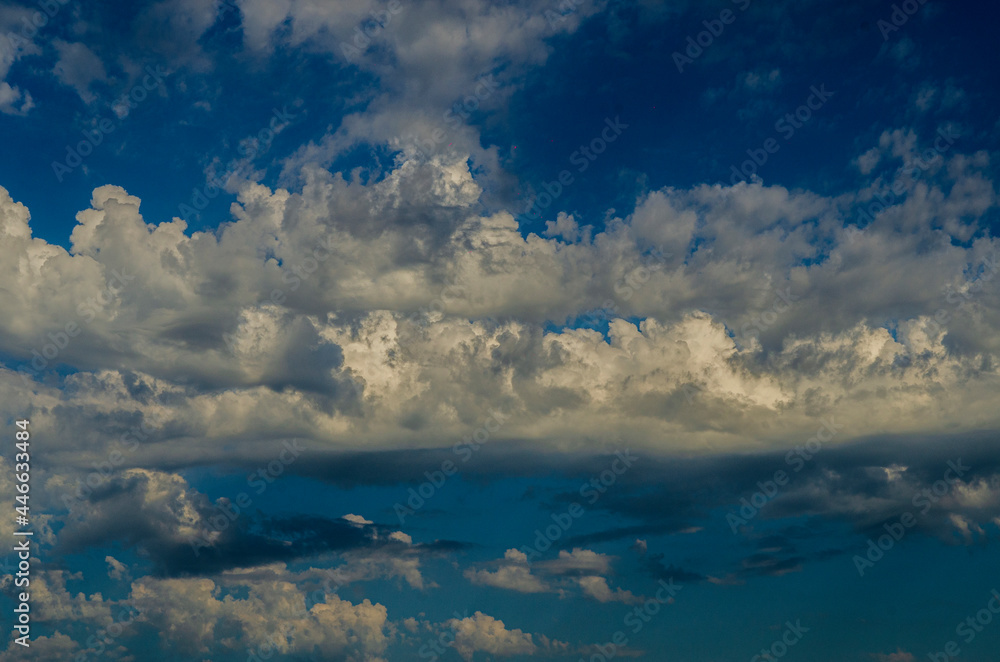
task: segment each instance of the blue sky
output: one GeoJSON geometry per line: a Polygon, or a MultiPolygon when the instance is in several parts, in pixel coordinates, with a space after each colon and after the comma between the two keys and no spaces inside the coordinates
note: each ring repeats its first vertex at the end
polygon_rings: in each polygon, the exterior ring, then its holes
{"type": "MultiPolygon", "coordinates": [[[[768,660],[911,662],[921,659],[989,661],[1000,640],[996,544],[1000,530],[998,221],[998,87],[992,53],[998,9],[973,3],[521,0],[173,1],[92,4],[54,0],[0,5],[0,130],[8,143],[0,164],[0,393],[7,430],[31,420],[31,648],[5,641],[0,660],[532,660],[768,660]]],[[[14,495],[15,449],[3,448],[1,483],[14,495]]],[[[3,610],[18,604],[12,577],[4,578],[3,610]]]]}

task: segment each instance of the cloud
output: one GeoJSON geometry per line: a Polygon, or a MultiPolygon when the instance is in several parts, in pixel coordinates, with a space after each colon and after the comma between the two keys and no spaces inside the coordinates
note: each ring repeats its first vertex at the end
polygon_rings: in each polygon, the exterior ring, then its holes
{"type": "MultiPolygon", "coordinates": [[[[103,655],[124,660],[159,635],[164,659],[228,659],[265,644],[288,658],[383,662],[420,636],[451,630],[461,658],[602,655],[605,647],[560,643],[524,625],[517,611],[460,617],[392,613],[421,594],[451,600],[464,591],[508,607],[527,600],[573,614],[626,611],[651,592],[643,574],[730,596],[725,586],[779,578],[853,552],[835,539],[872,537],[940,483],[945,463],[961,457],[970,468],[922,513],[911,533],[969,547],[985,541],[1000,522],[1000,470],[993,443],[1000,424],[995,391],[1000,363],[996,166],[988,148],[997,128],[971,117],[975,95],[952,80],[920,75],[915,94],[892,81],[855,97],[854,111],[890,98],[897,117],[862,119],[863,134],[851,141],[834,109],[781,154],[833,146],[819,189],[792,165],[789,186],[670,182],[682,166],[645,174],[626,161],[668,151],[640,136],[603,171],[526,224],[518,177],[542,174],[572,130],[617,113],[635,126],[665,110],[657,95],[628,98],[647,55],[662,57],[713,21],[693,3],[526,0],[401,1],[390,13],[384,0],[150,0],[121,13],[97,3],[64,10],[37,42],[0,49],[0,114],[32,136],[31,116],[59,110],[30,83],[39,74],[89,105],[134,83],[146,66],[168,65],[175,101],[115,129],[120,151],[80,175],[111,180],[151,121],[182,151],[207,134],[229,146],[247,117],[235,83],[246,78],[251,105],[289,104],[302,121],[272,127],[291,154],[225,161],[205,155],[195,174],[249,164],[224,187],[237,200],[193,221],[163,197],[183,183],[157,180],[191,155],[174,158],[128,184],[99,186],[63,219],[48,202],[29,208],[0,188],[0,309],[18,312],[0,318],[0,414],[29,417],[45,452],[33,457],[34,539],[50,561],[32,575],[33,616],[45,632],[29,655],[66,660],[93,649],[74,642],[107,627],[131,601],[138,619],[103,655]],[[434,539],[481,501],[441,497],[404,530],[384,522],[392,507],[353,498],[420,491],[445,460],[459,465],[463,486],[497,485],[557,514],[585,494],[568,489],[608,469],[603,454],[612,441],[642,458],[601,497],[583,523],[538,558],[516,548],[484,558],[478,527],[452,527],[470,540],[434,539]],[[793,478],[728,542],[707,555],[692,552],[779,469],[793,478]],[[311,491],[363,488],[319,511],[284,498],[307,482],[311,491]],[[265,468],[285,481],[272,491],[214,498],[265,468]],[[836,431],[797,471],[787,458],[823,427],[836,431]],[[630,70],[603,86],[561,75],[571,66],[595,73],[630,70]],[[54,569],[84,555],[104,560],[89,577],[54,569]],[[454,446],[488,428],[489,438],[467,463],[454,446]],[[524,91],[547,111],[524,116],[524,91]],[[930,147],[956,139],[921,166],[930,147]]],[[[738,115],[738,126],[683,125],[683,139],[746,136],[794,106],[778,99],[805,64],[846,54],[877,33],[859,4],[800,21],[817,3],[755,6],[693,66],[720,74],[701,111],[738,115]]],[[[886,45],[875,65],[914,68],[921,53],[915,32],[886,45]]],[[[0,36],[31,18],[35,8],[1,7],[0,36]]],[[[712,170],[715,150],[693,150],[698,173],[712,170]]],[[[10,190],[26,202],[39,193],[14,174],[10,190]]],[[[11,465],[0,457],[0,491],[11,487],[11,465]]],[[[897,662],[914,659],[901,650],[872,657],[897,662]]]]}
{"type": "Polygon", "coordinates": [[[587,574],[605,574],[609,572],[613,557],[585,549],[575,548],[571,551],[560,550],[556,559],[538,562],[536,566],[553,575],[570,576],[577,576],[587,574]]]}
{"type": "Polygon", "coordinates": [[[561,237],[569,242],[574,242],[581,237],[581,231],[573,216],[559,211],[556,221],[546,221],[546,230],[543,234],[548,237],[561,237]]]}
{"type": "Polygon", "coordinates": [[[350,654],[360,655],[368,659],[383,652],[388,644],[386,607],[366,599],[356,605],[328,593],[325,601],[306,609],[305,594],[292,583],[276,580],[241,580],[247,591],[244,599],[222,594],[221,586],[209,579],[154,579],[148,577],[132,584],[132,597],[144,620],[161,633],[161,643],[166,648],[190,655],[205,655],[217,646],[239,651],[269,643],[280,653],[286,655],[320,654],[325,657],[343,657],[350,654]],[[222,636],[222,632],[235,632],[238,636],[222,636]]]}
{"type": "MultiPolygon", "coordinates": [[[[810,438],[826,416],[844,423],[835,445],[880,432],[937,434],[1000,427],[1000,415],[988,403],[1000,344],[1000,296],[990,267],[997,247],[990,238],[971,239],[996,201],[986,161],[954,153],[858,234],[843,230],[852,205],[872,200],[877,187],[836,198],[757,184],[658,190],[640,196],[632,213],[610,218],[603,231],[576,235],[565,219],[559,237],[523,236],[511,213],[476,209],[480,187],[462,159],[400,160],[384,179],[363,184],[313,168],[300,192],[247,184],[233,207],[234,221],[213,232],[190,232],[182,219],[150,223],[140,212],[140,199],[117,186],[95,188],[90,207],[78,213],[69,251],[32,236],[27,208],[0,194],[4,280],[0,303],[26,312],[0,324],[0,350],[18,358],[27,372],[0,374],[63,412],[50,431],[53,457],[81,467],[108,454],[107,437],[94,433],[96,413],[116,426],[148,421],[165,444],[142,443],[125,466],[168,467],[180,456],[190,463],[270,461],[267,439],[291,433],[312,451],[434,448],[475,428],[491,406],[510,414],[494,441],[528,440],[548,448],[594,448],[594,440],[613,437],[659,454],[781,448],[810,438]],[[574,326],[603,310],[607,333],[574,326]]],[[[882,158],[903,161],[920,150],[916,135],[894,130],[878,139],[882,158]]]]}
{"type": "Polygon", "coordinates": [[[177,66],[185,66],[196,72],[203,72],[212,69],[212,61],[205,53],[199,41],[208,29],[212,27],[232,2],[200,2],[196,0],[162,0],[145,5],[132,19],[126,36],[136,44],[142,44],[143,52],[152,52],[169,59],[177,66]]]}
{"type": "Polygon", "coordinates": [[[503,560],[492,563],[499,568],[494,571],[471,568],[465,570],[464,575],[471,583],[524,593],[539,593],[556,592],[565,598],[569,589],[576,587],[586,596],[601,602],[622,602],[628,604],[636,604],[644,599],[626,590],[610,588],[604,575],[610,573],[612,557],[589,550],[576,548],[571,551],[560,550],[555,559],[530,563],[525,552],[512,548],[506,551],[503,560]]]}
{"type": "Polygon", "coordinates": [[[24,648],[19,646],[15,649],[13,645],[4,651],[0,652],[0,662],[29,661],[43,661],[57,659],[74,659],[81,650],[81,646],[67,635],[56,631],[50,636],[41,635],[31,639],[31,648],[24,648]]]}
{"type": "Polygon", "coordinates": [[[10,115],[26,115],[34,106],[34,102],[30,93],[26,90],[22,90],[16,85],[13,86],[5,81],[0,81],[0,112],[10,115]]]}
{"type": "MultiPolygon", "coordinates": [[[[521,85],[532,68],[544,63],[553,49],[550,38],[575,33],[585,20],[604,10],[606,2],[583,0],[560,21],[545,18],[554,9],[548,0],[519,0],[500,7],[478,0],[459,7],[441,3],[400,2],[394,12],[385,4],[368,0],[347,4],[322,6],[303,0],[288,0],[280,3],[240,0],[240,10],[245,48],[252,57],[267,57],[285,47],[326,53],[353,73],[378,77],[378,88],[363,92],[363,109],[347,114],[322,137],[315,139],[287,160],[282,175],[282,182],[308,181],[308,166],[326,167],[358,145],[384,145],[411,155],[413,141],[431,142],[447,159],[470,160],[482,171],[504,178],[495,146],[483,145],[480,126],[449,109],[472,98],[475,112],[488,116],[504,117],[505,102],[521,85]],[[497,84],[487,95],[480,85],[484,77],[496,76],[497,84]],[[445,132],[446,140],[433,138],[438,131],[445,132]]],[[[447,185],[447,180],[431,181],[432,186],[447,185]]]]}
{"type": "Polygon", "coordinates": [[[454,631],[455,637],[454,648],[463,659],[469,662],[476,652],[485,652],[495,656],[507,657],[515,655],[534,655],[539,649],[532,639],[532,635],[519,629],[508,630],[503,622],[477,610],[473,616],[461,619],[452,619],[446,623],[454,631]]]}
{"type": "MultiPolygon", "coordinates": [[[[370,521],[299,516],[267,517],[245,503],[248,496],[250,505],[257,493],[251,490],[234,500],[222,498],[211,504],[205,496],[190,488],[180,475],[140,469],[129,469],[107,480],[82,499],[72,500],[57,541],[57,553],[64,554],[117,541],[151,559],[156,572],[163,575],[210,575],[236,568],[260,566],[275,562],[315,557],[332,552],[342,553],[347,563],[335,572],[343,583],[386,577],[400,577],[416,589],[425,586],[420,571],[421,556],[435,553],[446,542],[414,546],[405,534],[373,525],[370,521]]],[[[72,496],[76,494],[65,476],[54,476],[47,486],[51,493],[72,496]]],[[[110,576],[121,579],[117,561],[109,556],[110,576]]]]}
{"type": "Polygon", "coordinates": [[[58,53],[59,57],[53,68],[53,72],[59,81],[65,85],[72,87],[86,104],[92,103],[97,98],[90,88],[94,82],[107,82],[108,77],[101,59],[89,48],[84,43],[71,43],[56,38],[52,43],[58,53]]]}
{"type": "Polygon", "coordinates": [[[602,603],[611,602],[620,602],[626,604],[640,604],[646,599],[641,596],[637,596],[630,591],[618,588],[613,590],[609,587],[605,578],[596,576],[579,577],[577,580],[585,595],[589,596],[602,603]]]}
{"type": "Polygon", "coordinates": [[[504,557],[505,562],[495,571],[468,569],[464,572],[464,576],[473,584],[484,585],[524,593],[536,593],[549,592],[551,589],[532,573],[525,554],[515,549],[508,549],[504,557]]]}
{"type": "Polygon", "coordinates": [[[348,514],[343,516],[342,515],[342,519],[351,522],[360,526],[373,524],[372,520],[368,520],[363,517],[356,515],[352,514],[348,514]]]}
{"type": "Polygon", "coordinates": [[[35,12],[33,8],[10,5],[0,8],[0,112],[7,115],[24,116],[35,106],[30,92],[10,83],[7,79],[14,64],[23,57],[30,55],[40,55],[43,51],[35,42],[38,30],[31,22],[35,12]]]}
{"type": "Polygon", "coordinates": [[[412,537],[409,535],[401,531],[395,531],[389,534],[389,539],[398,541],[408,545],[412,544],[412,537]]]}
{"type": "Polygon", "coordinates": [[[106,556],[105,561],[108,565],[108,575],[110,579],[120,580],[124,579],[128,580],[132,578],[126,566],[117,560],[110,556],[106,556]]]}

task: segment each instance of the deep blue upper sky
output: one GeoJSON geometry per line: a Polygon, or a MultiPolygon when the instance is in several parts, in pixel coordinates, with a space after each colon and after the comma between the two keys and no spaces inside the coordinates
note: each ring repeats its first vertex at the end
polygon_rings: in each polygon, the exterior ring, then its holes
{"type": "MultiPolygon", "coordinates": [[[[731,181],[731,165],[739,165],[769,137],[777,137],[775,122],[807,101],[812,85],[824,85],[836,94],[758,170],[765,183],[835,195],[856,188],[861,177],[850,161],[875,143],[882,131],[906,125],[928,140],[942,124],[955,124],[981,148],[996,144],[997,85],[984,84],[995,73],[989,56],[998,8],[980,3],[931,4],[884,41],[877,22],[891,16],[891,4],[818,2],[795,5],[751,4],[743,13],[735,3],[713,2],[674,7],[617,3],[570,34],[553,37],[548,62],[518,78],[506,108],[472,113],[467,121],[480,130],[482,147],[495,145],[514,185],[498,189],[490,203],[522,212],[533,192],[568,168],[576,178],[558,201],[558,210],[577,211],[587,223],[600,227],[608,207],[627,214],[641,191],[731,181]],[[737,19],[681,74],[672,57],[728,6],[737,19]],[[619,117],[629,128],[582,174],[569,158],[598,134],[606,118],[619,117]],[[918,118],[912,108],[914,97],[927,85],[962,94],[918,118]],[[760,79],[753,89],[746,82],[748,73],[760,79]]],[[[139,196],[149,222],[168,220],[206,183],[205,166],[217,160],[224,166],[240,156],[237,144],[267,126],[273,109],[300,104],[302,111],[254,162],[264,184],[295,184],[279,181],[282,160],[299,146],[337,128],[346,114],[364,110],[378,88],[378,75],[357,68],[335,54],[279,47],[266,59],[242,48],[238,16],[228,11],[197,40],[210,63],[185,68],[163,43],[146,44],[126,27],[146,3],[72,5],[42,29],[41,50],[21,58],[9,69],[8,82],[31,92],[35,105],[25,116],[0,114],[10,158],[0,164],[0,176],[15,198],[31,208],[35,234],[66,246],[75,213],[87,206],[92,188],[112,182],[139,196]],[[59,55],[51,41],[73,40],[82,29],[85,43],[105,64],[108,80],[89,84],[90,104],[52,74],[59,55]],[[127,54],[138,65],[160,66],[169,73],[161,86],[124,118],[117,119],[111,107],[131,87],[116,60],[127,54]],[[110,118],[114,129],[79,167],[58,183],[51,167],[102,118],[110,118]]],[[[359,166],[367,177],[382,177],[392,148],[376,143],[337,158],[331,167],[346,172],[359,166]]],[[[212,228],[228,220],[228,198],[213,203],[191,228],[212,228]]],[[[545,230],[540,223],[522,227],[524,232],[545,230]]]]}

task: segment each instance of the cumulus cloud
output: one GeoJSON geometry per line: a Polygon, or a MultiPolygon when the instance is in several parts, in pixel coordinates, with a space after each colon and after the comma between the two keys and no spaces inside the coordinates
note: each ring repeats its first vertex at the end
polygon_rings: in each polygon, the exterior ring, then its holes
{"type": "Polygon", "coordinates": [[[546,592],[551,589],[532,573],[525,554],[515,549],[508,549],[504,557],[505,562],[496,571],[467,569],[463,575],[474,584],[485,585],[525,593],[537,593],[546,592]]]}
{"type": "Polygon", "coordinates": [[[565,575],[572,575],[584,573],[592,573],[603,574],[609,571],[613,557],[585,549],[575,548],[570,551],[560,550],[556,559],[542,562],[539,565],[552,574],[565,575]]]}
{"type": "MultiPolygon", "coordinates": [[[[229,501],[212,502],[186,484],[175,468],[217,462],[266,467],[293,438],[310,460],[283,464],[283,470],[343,481],[353,452],[409,478],[406,452],[439,448],[482,425],[487,411],[503,412],[489,447],[594,450],[613,437],[655,459],[677,453],[708,455],[718,469],[732,466],[731,452],[780,450],[803,443],[831,420],[838,424],[830,450],[878,435],[940,435],[1000,426],[992,392],[1000,346],[995,242],[981,235],[979,216],[996,204],[985,155],[955,155],[945,159],[860,231],[844,231],[845,219],[884,186],[882,165],[905,163],[920,146],[907,132],[887,132],[866,165],[876,182],[855,196],[833,198],[758,184],[665,189],[642,195],[631,214],[613,218],[597,233],[564,214],[541,235],[523,234],[511,213],[477,207],[482,190],[464,159],[399,159],[385,179],[364,184],[313,168],[299,192],[248,184],[240,190],[233,221],[214,232],[190,232],[182,219],[147,221],[139,198],[114,185],[96,188],[89,208],[79,213],[68,250],[32,236],[29,211],[3,191],[0,197],[1,304],[25,314],[0,321],[0,349],[23,360],[21,371],[0,368],[0,409],[29,391],[34,411],[59,411],[59,416],[37,416],[37,431],[50,441],[46,460],[60,465],[38,498],[57,505],[74,502],[57,541],[61,552],[117,541],[148,556],[157,573],[186,583],[158,585],[158,590],[208,594],[221,571],[337,554],[336,577],[344,583],[388,579],[420,591],[435,586],[424,576],[420,559],[448,546],[414,545],[411,535],[352,513],[340,518],[244,516],[222,527],[229,501]],[[81,498],[77,479],[119,451],[122,472],[81,498]],[[136,428],[144,431],[136,443],[115,443],[136,428]],[[606,321],[606,333],[586,327],[595,319],[606,321]]],[[[764,511],[761,518],[814,515],[847,520],[860,531],[874,530],[934,480],[926,463],[900,467],[889,457],[861,466],[848,456],[831,455],[764,511]]],[[[637,603],[642,597],[609,581],[612,557],[579,547],[531,564],[519,550],[463,571],[470,583],[528,594],[580,595],[601,602],[637,603]]],[[[698,505],[668,489],[606,497],[598,507],[635,516],[633,523],[571,541],[576,544],[690,530],[709,507],[735,503],[761,474],[732,470],[734,487],[698,505]]],[[[921,530],[966,545],[984,538],[984,524],[1000,518],[991,469],[981,466],[920,523],[921,530]]],[[[694,581],[729,583],[797,571],[829,550],[809,553],[787,540],[749,554],[731,566],[682,571],[694,581]]],[[[538,642],[473,618],[460,651],[532,649],[538,642]]],[[[678,569],[650,556],[650,571],[659,576],[678,569]]],[[[191,642],[209,640],[192,620],[191,642]]],[[[123,570],[109,560],[109,577],[125,579],[123,570]]],[[[495,462],[488,471],[513,470],[511,462],[495,462]]],[[[685,490],[707,475],[694,472],[685,490]]]]}
{"type": "Polygon", "coordinates": [[[269,643],[277,652],[287,655],[318,654],[327,657],[358,655],[368,659],[383,652],[388,642],[386,607],[366,600],[356,604],[328,594],[325,602],[317,603],[306,609],[305,594],[291,582],[273,580],[242,580],[249,593],[244,599],[223,595],[222,588],[210,579],[154,579],[148,577],[132,584],[132,596],[143,621],[160,631],[163,645],[189,655],[204,655],[217,645],[239,651],[269,643]]]}
{"type": "Polygon", "coordinates": [[[575,548],[571,551],[560,550],[556,558],[544,561],[529,563],[527,555],[522,551],[513,548],[506,551],[503,559],[493,563],[497,570],[467,568],[464,575],[471,583],[524,593],[539,593],[554,592],[565,598],[574,586],[584,595],[600,602],[621,602],[634,605],[643,599],[622,588],[612,589],[603,575],[610,573],[612,557],[585,549],[575,548]]]}
{"type": "Polygon", "coordinates": [[[72,659],[77,656],[82,647],[68,636],[57,631],[50,636],[42,635],[32,639],[30,648],[17,647],[17,650],[12,646],[4,651],[0,652],[0,661],[5,662],[24,661],[28,660],[41,662],[56,659],[72,659]]]}
{"type": "Polygon", "coordinates": [[[603,577],[591,576],[577,578],[577,581],[585,595],[593,598],[599,602],[621,602],[625,604],[638,604],[644,601],[644,597],[635,595],[630,591],[619,588],[612,590],[608,585],[607,580],[603,577]]]}
{"type": "MultiPolygon", "coordinates": [[[[437,623],[424,613],[392,621],[387,607],[359,592],[395,588],[432,593],[447,566],[494,599],[494,588],[541,601],[579,597],[606,611],[646,600],[599,543],[635,541],[629,560],[658,579],[729,585],[791,573],[850,550],[819,543],[820,533],[781,526],[784,519],[809,518],[869,536],[928,493],[935,497],[914,529],[958,546],[983,542],[1000,522],[1000,469],[982,441],[1000,429],[995,390],[1000,356],[1000,308],[994,155],[966,146],[958,124],[943,124],[938,136],[891,124],[849,159],[857,189],[834,194],[753,183],[659,187],[616,202],[597,224],[561,197],[529,228],[512,205],[507,103],[585,21],[607,10],[601,34],[580,34],[629,61],[627,20],[649,27],[686,11],[686,4],[641,1],[625,11],[601,0],[557,4],[550,0],[406,2],[390,14],[381,0],[324,3],[313,0],[155,0],[121,16],[122,36],[100,43],[86,13],[64,11],[47,44],[0,49],[0,114],[25,116],[39,99],[7,76],[24,56],[52,55],[40,69],[92,105],[110,86],[134,82],[144,67],[112,41],[134,42],[175,69],[177,94],[204,91],[219,48],[231,68],[265,72],[274,56],[283,72],[319,62],[358,83],[328,121],[319,102],[307,115],[323,124],[287,158],[269,163],[276,186],[257,171],[231,177],[225,189],[238,195],[225,222],[204,231],[142,209],[144,191],[98,186],[76,216],[67,246],[35,235],[29,209],[0,188],[0,309],[20,311],[0,323],[0,413],[32,417],[32,433],[47,441],[33,474],[36,538],[56,559],[97,549],[103,593],[80,590],[81,576],[48,568],[32,578],[34,616],[48,628],[28,655],[67,660],[88,649],[60,632],[109,626],[125,608],[138,614],[122,637],[159,632],[165,658],[216,659],[266,644],[285,657],[381,661],[412,635],[449,629],[461,658],[566,655],[571,646],[481,612],[437,623]],[[602,516],[538,560],[518,549],[465,567],[453,556],[474,543],[430,539],[430,527],[399,530],[380,521],[387,508],[270,514],[259,493],[213,499],[194,480],[218,466],[269,476],[298,474],[342,487],[423,480],[426,460],[455,459],[450,446],[484,425],[489,415],[499,422],[482,451],[461,469],[467,478],[595,475],[594,453],[614,439],[643,459],[593,506],[602,516]],[[788,463],[785,454],[826,429],[833,438],[743,530],[751,541],[726,559],[693,557],[664,544],[663,537],[699,531],[788,463]],[[942,440],[971,467],[941,492],[944,455],[927,450],[942,440]],[[371,173],[332,171],[361,148],[378,156],[371,173]]],[[[765,41],[745,20],[699,64],[726,58],[757,38],[759,64],[741,65],[729,87],[705,92],[705,101],[752,97],[741,117],[768,116],[790,70],[775,58],[794,25],[772,7],[765,41]]],[[[923,122],[971,103],[954,81],[941,81],[899,98],[923,122]]],[[[901,35],[882,57],[916,67],[915,41],[901,35]]],[[[0,7],[0,34],[30,15],[27,9],[0,7]]],[[[10,487],[9,462],[0,457],[0,491],[10,487]]],[[[200,111],[218,106],[210,91],[193,103],[200,111]]],[[[915,658],[901,649],[876,660],[908,662],[915,658]]],[[[116,643],[104,655],[130,659],[116,643]]]]}
{"type": "Polygon", "coordinates": [[[408,545],[412,543],[412,537],[409,535],[401,531],[395,531],[389,534],[389,539],[398,541],[408,545]]]}
{"type": "Polygon", "coordinates": [[[373,524],[372,520],[368,520],[361,516],[352,514],[348,514],[341,517],[345,520],[361,526],[373,524]]]}
{"type": "MultiPolygon", "coordinates": [[[[386,179],[366,185],[314,170],[300,194],[251,184],[241,192],[234,220],[217,233],[189,232],[183,220],[148,223],[136,197],[113,185],[95,189],[90,209],[80,212],[69,251],[31,236],[28,211],[4,192],[1,199],[7,288],[0,299],[26,313],[4,324],[0,348],[28,361],[21,383],[66,407],[52,435],[76,450],[88,442],[69,432],[93,415],[81,403],[87,399],[111,417],[155,420],[176,451],[210,459],[222,439],[245,439],[241,451],[259,457],[266,431],[295,431],[319,449],[395,447],[403,434],[410,446],[435,446],[443,436],[459,437],[490,407],[506,407],[512,415],[498,438],[533,439],[563,447],[607,436],[662,451],[780,446],[813,433],[825,416],[840,416],[846,427],[836,444],[876,432],[940,431],[1000,424],[982,385],[992,380],[999,343],[994,241],[982,237],[960,247],[945,236],[967,237],[996,198],[983,161],[956,155],[934,177],[952,179],[951,189],[920,181],[905,198],[854,235],[842,229],[850,201],[755,184],[658,190],[640,198],[634,211],[591,237],[563,219],[559,237],[524,236],[507,212],[484,214],[470,206],[478,191],[467,164],[439,160],[418,165],[406,160],[386,179]],[[436,221],[416,218],[399,193],[407,168],[435,170],[414,203],[436,221]],[[43,383],[41,376],[61,363],[81,371],[62,379],[75,389],[73,399],[43,383]],[[609,321],[607,335],[574,325],[595,318],[609,321]],[[69,323],[76,336],[62,343],[69,323]]],[[[907,134],[891,133],[880,139],[880,149],[903,160],[918,147],[907,134]]],[[[135,461],[160,462],[161,446],[137,450],[135,461]]]]}
{"type": "Polygon", "coordinates": [[[534,655],[539,649],[532,639],[532,635],[519,629],[507,629],[503,622],[477,610],[473,616],[461,619],[452,619],[446,623],[455,633],[454,648],[463,659],[469,662],[477,652],[485,652],[496,656],[507,657],[515,655],[534,655]]]}

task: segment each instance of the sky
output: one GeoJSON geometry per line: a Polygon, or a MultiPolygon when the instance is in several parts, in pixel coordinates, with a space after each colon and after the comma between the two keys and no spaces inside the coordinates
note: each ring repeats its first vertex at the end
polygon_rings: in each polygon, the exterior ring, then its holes
{"type": "Polygon", "coordinates": [[[10,618],[0,661],[586,661],[993,662],[1000,643],[1000,240],[1000,120],[994,37],[1000,9],[984,3],[926,1],[657,0],[172,0],[92,3],[39,0],[0,3],[0,411],[0,491],[15,510],[0,520],[5,551],[0,607],[10,618]],[[21,604],[30,605],[28,636],[14,628],[21,604]]]}

